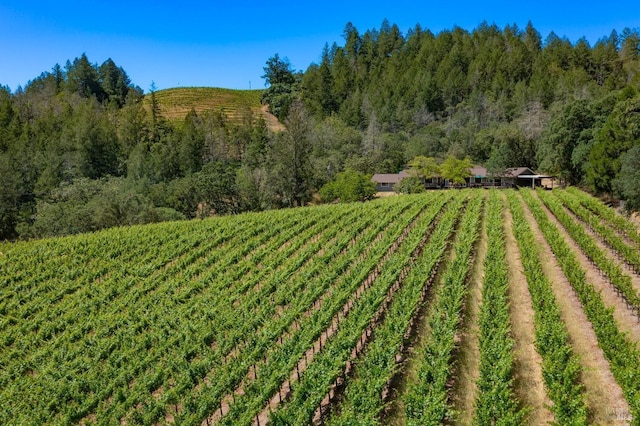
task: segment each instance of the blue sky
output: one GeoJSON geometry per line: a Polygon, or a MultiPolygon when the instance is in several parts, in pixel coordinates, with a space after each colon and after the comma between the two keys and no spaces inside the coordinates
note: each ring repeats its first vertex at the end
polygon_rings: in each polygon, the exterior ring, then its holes
{"type": "Polygon", "coordinates": [[[545,39],[551,31],[574,42],[584,35],[592,45],[614,29],[620,32],[626,27],[640,29],[640,1],[621,0],[611,3],[587,1],[544,1],[534,2],[502,1],[416,1],[394,0],[299,2],[286,1],[272,2],[243,0],[162,2],[140,1],[50,1],[0,0],[0,83],[14,90],[58,63],[62,65],[85,52],[91,62],[99,64],[110,57],[128,73],[132,81],[147,92],[153,80],[158,89],[182,86],[207,86],[237,89],[264,88],[263,67],[268,58],[276,53],[289,59],[294,69],[303,71],[313,62],[318,62],[324,43],[343,43],[342,32],[347,22],[352,22],[360,33],[379,27],[385,18],[398,25],[404,34],[417,23],[435,33],[458,26],[471,31],[484,21],[502,27],[513,23],[524,29],[529,20],[545,39]]]}

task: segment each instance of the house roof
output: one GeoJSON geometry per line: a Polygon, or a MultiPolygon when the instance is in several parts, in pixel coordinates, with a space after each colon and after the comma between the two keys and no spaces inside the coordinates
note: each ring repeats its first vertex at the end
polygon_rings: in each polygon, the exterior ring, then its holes
{"type": "Polygon", "coordinates": [[[472,177],[482,178],[487,177],[487,169],[484,167],[477,165],[469,169],[470,173],[472,177]]]}
{"type": "Polygon", "coordinates": [[[404,178],[410,176],[407,171],[404,170],[399,173],[395,174],[374,174],[371,179],[374,182],[379,183],[393,183],[393,184],[397,183],[404,178]]]}
{"type": "Polygon", "coordinates": [[[518,168],[512,167],[514,168],[507,168],[499,175],[503,177],[516,178],[522,175],[535,175],[535,173],[530,169],[526,167],[516,167],[518,168]]]}
{"type": "MultiPolygon", "coordinates": [[[[494,176],[506,178],[519,178],[517,177],[530,178],[534,177],[538,178],[547,176],[537,175],[527,167],[513,167],[505,169],[502,173],[496,173],[494,176]]],[[[406,170],[404,170],[396,174],[374,174],[371,179],[374,182],[378,184],[386,183],[391,184],[396,184],[405,177],[412,175],[406,170]]],[[[479,165],[469,168],[470,176],[475,177],[484,178],[488,176],[488,172],[486,168],[479,165]]]]}

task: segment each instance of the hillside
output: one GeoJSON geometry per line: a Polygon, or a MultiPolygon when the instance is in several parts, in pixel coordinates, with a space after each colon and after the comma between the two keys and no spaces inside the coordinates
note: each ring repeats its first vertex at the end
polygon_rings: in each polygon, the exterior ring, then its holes
{"type": "MultiPolygon", "coordinates": [[[[260,98],[263,90],[238,90],[209,87],[181,87],[155,91],[156,98],[163,116],[171,122],[181,122],[192,108],[198,113],[209,111],[218,111],[224,113],[228,120],[233,123],[241,122],[243,115],[248,110],[264,118],[272,130],[279,130],[283,127],[272,114],[268,113],[265,106],[261,105],[260,98]]],[[[146,95],[145,100],[145,105],[148,109],[150,105],[150,96],[146,95]]]]}
{"type": "Polygon", "coordinates": [[[640,210],[639,144],[640,96],[640,33],[635,30],[613,31],[592,46],[583,39],[573,43],[552,33],[545,39],[530,22],[525,28],[481,24],[471,32],[457,27],[435,33],[418,25],[406,34],[387,22],[380,28],[359,32],[351,23],[345,27],[343,44],[323,50],[318,64],[310,64],[304,72],[294,69],[282,53],[267,59],[264,77],[267,87],[262,91],[241,91],[210,88],[175,88],[154,93],[162,114],[172,122],[165,126],[143,108],[149,99],[111,59],[95,65],[84,55],[35,79],[22,91],[12,93],[0,87],[0,178],[4,190],[0,199],[0,238],[13,239],[68,234],[122,224],[146,223],[176,217],[192,218],[200,213],[197,206],[210,205],[216,215],[302,205],[340,173],[350,169],[365,174],[398,173],[417,157],[424,156],[440,163],[451,157],[466,158],[493,171],[525,166],[538,173],[552,175],[597,194],[624,200],[627,211],[640,210]],[[282,132],[271,132],[283,127],[260,108],[259,97],[288,129],[282,132]],[[257,120],[240,120],[246,110],[268,118],[269,128],[257,120]],[[193,108],[201,114],[196,120],[183,120],[193,108]]]}
{"type": "Polygon", "coordinates": [[[440,191],[355,203],[279,210],[215,218],[119,228],[69,237],[0,245],[0,424],[309,424],[322,418],[328,424],[393,424],[492,423],[523,424],[523,407],[531,424],[621,424],[640,415],[640,368],[638,308],[640,304],[640,238],[637,227],[586,193],[571,189],[547,191],[479,190],[440,191]]]}

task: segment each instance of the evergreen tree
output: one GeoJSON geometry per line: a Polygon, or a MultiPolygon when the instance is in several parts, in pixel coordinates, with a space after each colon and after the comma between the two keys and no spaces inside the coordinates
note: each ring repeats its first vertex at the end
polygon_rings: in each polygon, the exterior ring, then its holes
{"type": "Polygon", "coordinates": [[[285,121],[286,131],[276,136],[271,155],[274,191],[280,195],[282,204],[288,206],[302,206],[310,199],[311,191],[311,170],[310,155],[312,147],[310,141],[310,122],[303,105],[299,102],[295,102],[291,107],[289,115],[285,121]]]}
{"type": "Polygon", "coordinates": [[[587,180],[592,189],[597,192],[612,192],[612,181],[619,175],[621,164],[621,156],[635,145],[640,138],[640,96],[635,95],[634,97],[618,102],[602,127],[595,133],[593,146],[589,154],[589,165],[587,169],[587,180]]]}
{"type": "Polygon", "coordinates": [[[263,92],[261,102],[269,106],[269,111],[282,121],[288,116],[290,107],[297,95],[297,80],[292,67],[287,58],[282,58],[276,53],[274,56],[268,59],[266,65],[263,69],[265,74],[261,77],[265,80],[265,86],[269,87],[263,92]]]}
{"type": "Polygon", "coordinates": [[[85,53],[83,53],[80,58],[76,58],[72,63],[68,61],[66,65],[67,87],[70,92],[76,93],[85,98],[95,95],[100,102],[104,99],[105,93],[100,82],[100,77],[95,65],[90,63],[85,53]]]}
{"type": "Polygon", "coordinates": [[[116,102],[118,106],[122,106],[126,99],[131,82],[125,71],[121,67],[117,67],[115,63],[109,58],[99,67],[99,73],[102,89],[108,98],[110,100],[116,102]]]}
{"type": "Polygon", "coordinates": [[[640,211],[640,144],[637,144],[621,156],[621,169],[618,177],[614,179],[613,186],[616,194],[625,200],[625,209],[629,212],[640,211]]]}
{"type": "Polygon", "coordinates": [[[591,134],[590,130],[595,122],[589,103],[583,100],[579,100],[565,106],[563,111],[555,115],[544,133],[538,148],[537,157],[542,171],[553,174],[565,179],[572,184],[578,184],[582,178],[581,171],[573,162],[574,150],[580,145],[590,144],[591,134]]]}

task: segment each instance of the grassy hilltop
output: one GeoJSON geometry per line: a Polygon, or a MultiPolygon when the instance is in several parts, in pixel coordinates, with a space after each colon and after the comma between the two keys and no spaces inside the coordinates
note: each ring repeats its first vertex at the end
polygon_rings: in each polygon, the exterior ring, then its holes
{"type": "MultiPolygon", "coordinates": [[[[198,113],[209,111],[222,111],[230,122],[236,122],[242,119],[244,112],[250,110],[255,114],[263,117],[272,129],[279,129],[281,126],[275,117],[266,111],[266,107],[259,103],[263,90],[239,90],[209,87],[181,87],[156,91],[155,95],[163,115],[167,120],[180,123],[192,108],[198,113]]],[[[145,103],[149,108],[151,100],[151,96],[146,96],[145,103]]]]}

